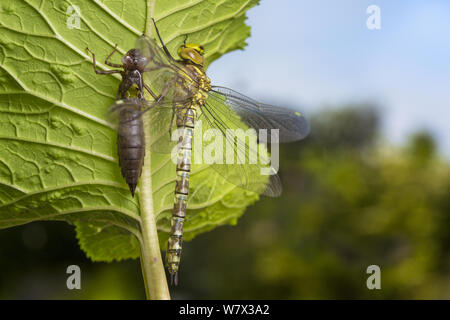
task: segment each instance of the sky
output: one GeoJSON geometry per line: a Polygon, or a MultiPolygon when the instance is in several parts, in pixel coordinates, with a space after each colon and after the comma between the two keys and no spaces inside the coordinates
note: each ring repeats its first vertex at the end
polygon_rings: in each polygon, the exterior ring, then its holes
{"type": "Polygon", "coordinates": [[[307,115],[326,108],[333,108],[348,103],[373,102],[379,106],[382,113],[382,126],[384,137],[393,144],[402,144],[413,133],[419,130],[427,130],[437,139],[441,152],[450,158],[450,0],[381,0],[377,1],[351,0],[261,0],[260,5],[249,10],[247,24],[251,26],[252,34],[244,51],[234,51],[214,62],[208,69],[208,74],[214,84],[228,86],[257,100],[293,106],[307,115]],[[377,5],[380,10],[380,30],[369,30],[366,23],[370,15],[366,11],[370,5],[377,5]]]}

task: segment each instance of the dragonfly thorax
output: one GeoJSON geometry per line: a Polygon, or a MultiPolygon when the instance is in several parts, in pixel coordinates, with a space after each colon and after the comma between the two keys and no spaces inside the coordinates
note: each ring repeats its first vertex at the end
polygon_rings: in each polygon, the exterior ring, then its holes
{"type": "Polygon", "coordinates": [[[186,77],[183,82],[184,86],[192,93],[192,103],[197,106],[201,106],[204,105],[208,96],[208,93],[211,89],[211,83],[204,70],[201,66],[193,64],[188,61],[182,61],[184,65],[190,72],[186,73],[192,78],[186,77]]]}
{"type": "Polygon", "coordinates": [[[207,97],[207,92],[200,90],[198,93],[193,96],[193,105],[200,106],[204,105],[206,101],[207,97]]]}
{"type": "Polygon", "coordinates": [[[197,93],[193,96],[193,104],[197,105],[198,106],[202,106],[205,104],[208,97],[208,93],[211,89],[211,86],[209,78],[205,75],[204,76],[199,78],[198,81],[199,85],[197,93]]]}

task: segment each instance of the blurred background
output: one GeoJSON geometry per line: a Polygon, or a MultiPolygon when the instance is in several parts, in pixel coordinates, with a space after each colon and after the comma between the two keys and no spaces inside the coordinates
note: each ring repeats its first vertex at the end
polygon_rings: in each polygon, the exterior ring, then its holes
{"type": "MultiPolygon", "coordinates": [[[[179,287],[172,289],[172,298],[206,299],[450,299],[450,127],[450,2],[442,0],[411,1],[334,1],[262,0],[260,6],[250,9],[248,23],[253,30],[246,49],[228,54],[212,64],[207,72],[214,83],[230,87],[261,101],[290,107],[305,113],[311,122],[311,134],[305,141],[280,147],[280,174],[284,187],[283,195],[276,199],[264,198],[249,208],[236,226],[225,226],[199,236],[184,245],[179,287]],[[374,264],[381,267],[381,290],[368,290],[366,268],[374,264]],[[381,29],[369,30],[366,25],[368,5],[378,5],[381,13],[381,29]]],[[[0,299],[145,299],[138,260],[115,263],[92,263],[78,247],[73,226],[47,221],[0,231],[0,299]],[[66,267],[73,264],[80,265],[82,272],[82,290],[66,290],[66,267]]]]}

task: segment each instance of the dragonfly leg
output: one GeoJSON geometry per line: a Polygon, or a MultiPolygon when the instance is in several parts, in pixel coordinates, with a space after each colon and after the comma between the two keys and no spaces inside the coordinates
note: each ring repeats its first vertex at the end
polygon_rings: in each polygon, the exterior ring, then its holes
{"type": "MultiPolygon", "coordinates": [[[[173,85],[172,82],[168,82],[162,90],[160,95],[156,98],[154,103],[155,105],[162,101],[163,98],[167,95],[169,88],[173,85]]],[[[147,85],[145,83],[144,85],[147,87],[147,85]]],[[[147,88],[145,89],[149,90],[147,88]]]]}
{"type": "Polygon", "coordinates": [[[155,100],[156,100],[158,99],[158,95],[157,97],[156,94],[149,88],[147,84],[144,83],[143,85],[146,90],[150,93],[155,100]]]}
{"type": "Polygon", "coordinates": [[[178,284],[178,272],[175,273],[170,275],[171,277],[171,285],[173,285],[177,286],[178,284]]]}
{"type": "Polygon", "coordinates": [[[118,45],[116,44],[113,51],[111,52],[105,60],[105,64],[112,67],[119,68],[123,67],[123,66],[119,64],[115,64],[110,62],[109,61],[113,54],[117,51],[117,47],[118,45]]]}
{"type": "Polygon", "coordinates": [[[92,55],[94,71],[98,74],[108,74],[119,73],[123,72],[119,70],[104,70],[106,71],[101,70],[97,70],[96,60],[95,58],[95,54],[88,48],[85,49],[92,55]]]}
{"type": "Polygon", "coordinates": [[[137,83],[138,89],[137,93],[139,98],[140,99],[144,99],[143,92],[143,87],[142,74],[139,78],[139,82],[137,83]]]}

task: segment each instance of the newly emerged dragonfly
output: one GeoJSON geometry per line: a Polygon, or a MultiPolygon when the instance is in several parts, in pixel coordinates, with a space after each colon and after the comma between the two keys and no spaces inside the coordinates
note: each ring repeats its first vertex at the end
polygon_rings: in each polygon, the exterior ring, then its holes
{"type": "Polygon", "coordinates": [[[261,144],[268,142],[275,144],[279,142],[290,142],[302,139],[309,134],[309,124],[301,114],[292,110],[260,103],[226,87],[212,86],[205,72],[204,48],[196,44],[182,44],[178,50],[179,60],[174,59],[163,42],[155,22],[155,29],[161,44],[162,49],[150,38],[142,36],[137,40],[136,47],[147,60],[144,76],[144,82],[150,85],[153,90],[159,94],[157,101],[144,111],[150,113],[150,125],[163,135],[156,141],[152,142],[151,152],[172,152],[174,144],[178,146],[176,164],[176,181],[170,233],[165,262],[173,284],[177,284],[182,242],[183,224],[185,219],[188,200],[194,130],[198,130],[196,125],[201,121],[203,131],[213,130],[217,139],[217,131],[226,143],[221,147],[225,152],[214,152],[215,161],[209,163],[218,173],[235,186],[269,196],[279,196],[281,192],[281,184],[276,172],[276,166],[272,166],[261,144]],[[172,140],[168,132],[173,132],[174,128],[178,134],[178,142],[172,140]],[[245,131],[246,135],[227,133],[240,131],[245,131]],[[257,146],[249,141],[259,142],[257,146]],[[229,149],[233,150],[230,155],[229,149]]]}
{"type": "Polygon", "coordinates": [[[88,52],[92,55],[94,71],[98,74],[106,74],[121,73],[122,79],[116,97],[116,101],[110,109],[110,117],[115,119],[117,126],[118,133],[117,144],[119,163],[122,175],[125,179],[128,185],[132,195],[134,197],[136,187],[141,174],[144,161],[145,151],[145,138],[142,118],[140,116],[142,109],[142,103],[144,98],[143,93],[144,88],[156,99],[158,98],[143,80],[143,76],[144,70],[148,62],[148,58],[142,55],[138,49],[130,49],[122,58],[122,64],[114,64],[109,61],[112,56],[117,50],[117,45],[105,60],[106,65],[117,68],[121,68],[124,70],[109,70],[103,71],[97,69],[95,54],[86,48],[88,52]],[[131,88],[136,88],[139,99],[128,98],[129,92],[131,88]]]}

